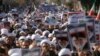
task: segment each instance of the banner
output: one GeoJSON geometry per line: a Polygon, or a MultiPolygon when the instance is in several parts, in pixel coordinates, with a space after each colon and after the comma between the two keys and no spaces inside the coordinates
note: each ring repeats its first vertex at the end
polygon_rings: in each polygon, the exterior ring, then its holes
{"type": "Polygon", "coordinates": [[[41,12],[57,12],[57,10],[56,5],[54,5],[42,4],[41,6],[40,4],[39,10],[40,8],[41,12]]]}
{"type": "Polygon", "coordinates": [[[83,13],[76,13],[78,14],[73,14],[69,16],[68,20],[68,24],[77,24],[84,23],[85,18],[85,14],[83,13]]]}
{"type": "Polygon", "coordinates": [[[58,25],[58,20],[53,16],[47,16],[45,19],[44,23],[47,25],[58,25]]]}

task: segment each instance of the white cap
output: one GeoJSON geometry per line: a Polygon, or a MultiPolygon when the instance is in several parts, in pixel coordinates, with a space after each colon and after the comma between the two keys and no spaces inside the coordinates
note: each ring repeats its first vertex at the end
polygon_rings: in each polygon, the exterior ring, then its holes
{"type": "Polygon", "coordinates": [[[49,37],[53,37],[53,34],[51,33],[47,36],[49,37]]]}
{"type": "Polygon", "coordinates": [[[31,39],[31,36],[29,35],[26,36],[27,39],[31,39]]]}
{"type": "Polygon", "coordinates": [[[5,17],[4,19],[3,17],[2,22],[6,22],[7,21],[5,17]]]}
{"type": "Polygon", "coordinates": [[[23,31],[18,32],[21,34],[22,33],[26,33],[23,31]]]}
{"type": "Polygon", "coordinates": [[[24,36],[20,36],[18,40],[26,39],[26,37],[24,36]]]}
{"type": "Polygon", "coordinates": [[[58,54],[58,56],[67,55],[71,56],[71,51],[69,49],[65,48],[63,48],[63,50],[62,48],[58,54]]]}
{"type": "Polygon", "coordinates": [[[56,44],[56,38],[54,37],[51,42],[55,44],[56,44]]]}
{"type": "Polygon", "coordinates": [[[46,30],[44,31],[43,32],[43,36],[46,36],[44,35],[51,33],[47,30],[46,30]]]}
{"type": "Polygon", "coordinates": [[[20,23],[16,23],[15,26],[20,26],[22,24],[20,23]]]}
{"type": "Polygon", "coordinates": [[[40,40],[40,35],[36,34],[33,34],[31,37],[32,40],[40,40]]]}
{"type": "Polygon", "coordinates": [[[22,25],[21,29],[22,28],[23,29],[27,29],[27,26],[26,25],[22,25]]]}
{"type": "Polygon", "coordinates": [[[8,35],[8,29],[4,28],[2,28],[1,31],[1,35],[4,34],[8,35]]]}
{"type": "Polygon", "coordinates": [[[47,39],[45,39],[41,41],[40,45],[42,46],[43,43],[47,43],[47,44],[51,45],[51,42],[47,39]]]}
{"type": "Polygon", "coordinates": [[[37,29],[35,32],[35,34],[39,32],[43,33],[42,32],[42,30],[41,29],[37,29]]]}

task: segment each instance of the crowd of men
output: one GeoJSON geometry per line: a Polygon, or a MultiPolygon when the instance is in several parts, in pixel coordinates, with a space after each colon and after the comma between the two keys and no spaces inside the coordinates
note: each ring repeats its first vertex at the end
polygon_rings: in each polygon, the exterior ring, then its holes
{"type": "Polygon", "coordinates": [[[83,11],[75,11],[72,9],[67,8],[63,6],[57,6],[53,4],[51,5],[44,3],[46,4],[41,4],[39,8],[35,8],[35,9],[36,10],[32,11],[29,6],[22,11],[19,10],[21,9],[15,8],[11,10],[7,13],[3,12],[0,12],[0,56],[100,56],[100,21],[94,20],[96,19],[92,17],[87,15],[87,13],[83,11]]]}

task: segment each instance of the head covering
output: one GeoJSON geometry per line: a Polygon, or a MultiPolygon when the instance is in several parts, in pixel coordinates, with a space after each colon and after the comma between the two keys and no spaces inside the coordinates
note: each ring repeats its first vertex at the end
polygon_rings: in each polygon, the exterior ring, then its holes
{"type": "Polygon", "coordinates": [[[33,34],[31,37],[32,40],[36,40],[40,38],[40,35],[38,34],[33,34]]]}
{"type": "Polygon", "coordinates": [[[69,49],[65,48],[63,48],[63,50],[62,48],[58,54],[58,56],[67,55],[71,56],[71,51],[69,49]]]}
{"type": "Polygon", "coordinates": [[[42,46],[43,43],[47,43],[47,44],[51,45],[51,42],[47,39],[45,39],[41,41],[40,45],[42,46]]]}
{"type": "Polygon", "coordinates": [[[4,18],[3,17],[2,22],[7,22],[7,20],[8,19],[4,18]]]}
{"type": "Polygon", "coordinates": [[[22,25],[21,29],[27,29],[27,25],[22,25]]]}
{"type": "Polygon", "coordinates": [[[41,29],[37,29],[35,32],[35,34],[39,32],[42,33],[42,30],[41,29]]]}
{"type": "Polygon", "coordinates": [[[4,28],[2,28],[1,31],[1,35],[6,34],[4,35],[8,35],[8,29],[4,28]]]}
{"type": "Polygon", "coordinates": [[[31,39],[31,35],[27,35],[26,38],[31,39]]]}
{"type": "Polygon", "coordinates": [[[27,38],[24,36],[20,36],[18,40],[25,40],[27,38]]]}
{"type": "Polygon", "coordinates": [[[22,34],[20,33],[25,33],[25,31],[21,31],[18,33],[22,34]]]}
{"type": "Polygon", "coordinates": [[[51,33],[47,36],[49,37],[53,37],[53,34],[51,33]]]}
{"type": "Polygon", "coordinates": [[[43,36],[49,37],[48,36],[49,33],[51,33],[47,30],[43,31],[43,36]]]}
{"type": "Polygon", "coordinates": [[[52,32],[52,34],[55,34],[56,31],[60,31],[58,29],[54,29],[52,32]]]}
{"type": "Polygon", "coordinates": [[[21,26],[21,23],[17,23],[13,26],[21,26]]]}

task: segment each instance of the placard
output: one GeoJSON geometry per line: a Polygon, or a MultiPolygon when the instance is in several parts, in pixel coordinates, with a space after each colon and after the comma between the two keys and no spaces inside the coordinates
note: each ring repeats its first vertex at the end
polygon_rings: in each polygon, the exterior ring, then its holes
{"type": "Polygon", "coordinates": [[[60,37],[66,37],[67,39],[68,35],[68,32],[66,31],[55,31],[54,33],[55,37],[59,38],[60,37]]]}
{"type": "Polygon", "coordinates": [[[86,24],[88,32],[88,36],[91,42],[95,42],[95,36],[94,38],[95,34],[95,30],[94,25],[95,24],[93,19],[91,18],[86,18],[87,20],[86,24]]]}
{"type": "Polygon", "coordinates": [[[44,23],[47,25],[57,25],[58,23],[57,19],[53,16],[47,16],[45,19],[44,23]]]}
{"type": "Polygon", "coordinates": [[[94,25],[95,29],[95,34],[96,42],[100,42],[100,21],[95,21],[95,27],[94,25]]]}
{"type": "Polygon", "coordinates": [[[86,25],[87,24],[79,24],[75,25],[72,24],[68,25],[68,36],[72,39],[70,40],[73,47],[73,51],[75,51],[79,49],[82,50],[90,50],[90,42],[88,36],[86,25]],[[80,38],[82,42],[83,41],[80,45],[75,44],[77,43],[76,40],[77,42],[80,38]],[[83,48],[86,46],[87,46],[87,48],[83,48]],[[75,31],[72,31],[73,30],[75,31]]]}
{"type": "Polygon", "coordinates": [[[95,24],[95,34],[100,34],[100,22],[98,21],[96,21],[95,24]]]}
{"type": "Polygon", "coordinates": [[[41,6],[40,4],[39,10],[40,8],[41,12],[57,12],[58,11],[56,7],[56,5],[43,4],[41,6]]]}
{"type": "Polygon", "coordinates": [[[78,14],[74,14],[69,16],[68,20],[68,24],[77,24],[84,23],[85,19],[84,21],[85,17],[84,13],[80,13],[78,14]]]}

